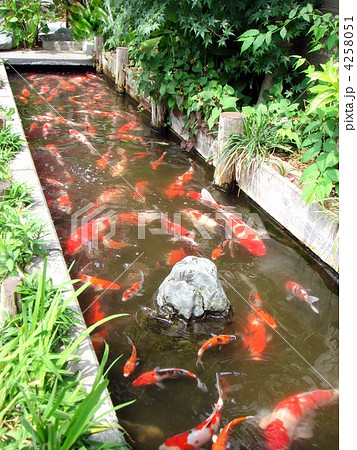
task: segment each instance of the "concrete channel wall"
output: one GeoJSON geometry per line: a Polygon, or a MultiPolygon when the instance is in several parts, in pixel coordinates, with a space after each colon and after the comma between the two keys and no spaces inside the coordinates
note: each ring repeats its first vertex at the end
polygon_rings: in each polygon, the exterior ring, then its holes
{"type": "MultiPolygon", "coordinates": [[[[35,216],[39,217],[46,230],[41,238],[46,241],[45,247],[48,252],[47,261],[47,274],[52,280],[54,285],[59,285],[70,279],[59,241],[41,186],[25,135],[4,65],[0,62],[0,78],[4,84],[0,91],[0,104],[14,109],[15,113],[12,121],[7,123],[12,125],[13,131],[19,134],[24,139],[23,151],[18,153],[11,163],[12,176],[14,180],[25,184],[33,189],[32,196],[34,203],[30,210],[35,216]]],[[[80,361],[71,364],[71,370],[81,373],[84,386],[88,393],[91,389],[98,370],[98,362],[90,338],[86,337],[79,347],[80,361]]],[[[114,407],[108,393],[107,389],[104,394],[107,398],[97,413],[96,418],[105,413],[105,417],[101,421],[114,425],[118,423],[115,412],[109,412],[114,407]]],[[[93,440],[104,442],[111,440],[119,444],[125,442],[120,431],[114,426],[109,430],[98,433],[92,436],[93,440]]],[[[74,339],[87,330],[78,301],[74,298],[69,307],[78,312],[80,319],[80,324],[74,329],[69,330],[74,339]]],[[[44,260],[36,257],[31,264],[29,271],[41,272],[44,260]]],[[[73,285],[68,285],[68,291],[63,294],[64,299],[69,298],[74,292],[73,285]]]]}
{"type": "MultiPolygon", "coordinates": [[[[267,164],[264,164],[238,187],[274,219],[278,222],[321,260],[336,272],[339,273],[339,255],[338,224],[333,223],[329,216],[325,214],[320,205],[315,201],[305,207],[304,201],[300,203],[301,191],[298,187],[267,164]]],[[[103,52],[100,59],[101,65],[100,70],[116,83],[118,79],[116,75],[120,69],[125,71],[125,89],[128,94],[141,104],[150,112],[150,97],[142,97],[136,86],[132,71],[124,66],[117,67],[115,53],[103,52]]],[[[215,138],[212,134],[199,131],[195,136],[196,140],[195,149],[202,158],[216,166],[222,146],[222,140],[215,138]]],[[[171,122],[171,129],[180,139],[187,140],[190,136],[184,127],[185,123],[184,119],[175,115],[173,111],[169,111],[171,122]]],[[[232,170],[233,177],[230,181],[234,180],[234,170],[232,170]]],[[[226,113],[222,113],[220,120],[220,127],[222,116],[226,113]]]]}

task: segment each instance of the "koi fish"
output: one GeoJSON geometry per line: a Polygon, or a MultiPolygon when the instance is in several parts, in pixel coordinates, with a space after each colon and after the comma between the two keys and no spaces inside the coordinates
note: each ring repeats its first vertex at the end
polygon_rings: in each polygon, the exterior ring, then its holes
{"type": "Polygon", "coordinates": [[[123,293],[122,300],[123,302],[127,301],[134,296],[139,294],[142,289],[144,281],[144,275],[142,270],[139,271],[140,277],[140,281],[137,282],[133,285],[124,291],[126,292],[123,293]]]}
{"type": "Polygon", "coordinates": [[[135,190],[132,195],[133,199],[140,202],[144,202],[146,201],[145,190],[146,192],[146,187],[148,183],[148,180],[144,180],[136,183],[135,188],[135,190]]]}
{"type": "Polygon", "coordinates": [[[190,168],[182,175],[178,177],[179,178],[175,181],[178,183],[185,184],[191,181],[193,177],[194,171],[194,166],[195,165],[191,164],[190,168]]]}
{"type": "Polygon", "coordinates": [[[62,183],[59,181],[51,178],[47,178],[47,177],[40,180],[47,184],[52,186],[59,187],[64,187],[63,183],[62,183]]]}
{"type": "Polygon", "coordinates": [[[97,162],[97,167],[101,169],[102,170],[104,170],[108,162],[109,157],[110,155],[111,149],[110,146],[108,150],[97,162]]]}
{"type": "Polygon", "coordinates": [[[137,351],[131,339],[127,336],[128,343],[132,346],[132,353],[130,357],[127,361],[124,366],[123,373],[124,377],[128,377],[134,370],[137,365],[138,365],[137,356],[137,351]]]}
{"type": "Polygon", "coordinates": [[[128,240],[126,239],[121,240],[123,241],[114,241],[105,237],[104,236],[102,241],[104,246],[104,247],[112,249],[116,249],[116,250],[124,247],[128,245],[128,240]]]}
{"type": "Polygon", "coordinates": [[[235,215],[216,202],[211,195],[206,189],[202,189],[201,193],[202,195],[201,202],[208,203],[220,210],[224,218],[228,224],[233,233],[240,243],[251,253],[256,256],[262,256],[266,254],[266,249],[260,235],[248,226],[239,218],[235,215]]]}
{"type": "Polygon", "coordinates": [[[64,81],[60,83],[59,88],[69,91],[74,92],[76,90],[75,86],[71,83],[64,81]]]}
{"type": "Polygon", "coordinates": [[[41,89],[39,93],[40,95],[46,93],[50,90],[50,87],[46,84],[45,84],[41,86],[41,89]]]}
{"type": "Polygon", "coordinates": [[[57,159],[58,165],[59,163],[62,167],[64,164],[61,154],[58,151],[56,147],[52,144],[46,144],[46,149],[50,151],[50,153],[57,159]]]}
{"type": "Polygon", "coordinates": [[[127,167],[127,162],[128,160],[126,156],[124,155],[123,154],[123,159],[117,163],[113,166],[111,166],[112,168],[110,172],[110,174],[114,177],[116,177],[121,176],[127,167]]]}
{"type": "Polygon", "coordinates": [[[109,289],[118,290],[120,289],[120,285],[119,285],[114,282],[98,278],[93,276],[89,276],[85,274],[83,274],[83,270],[91,263],[88,263],[85,267],[81,269],[79,273],[79,277],[83,282],[87,282],[89,281],[94,289],[95,290],[105,290],[109,289]]]}
{"type": "Polygon", "coordinates": [[[230,240],[228,239],[226,239],[221,243],[212,251],[211,258],[214,260],[218,259],[222,254],[225,246],[230,240]]]}
{"type": "Polygon", "coordinates": [[[98,198],[97,201],[99,203],[116,203],[120,200],[128,196],[129,192],[128,188],[124,186],[123,186],[112,189],[105,190],[98,198]]]}
{"type": "Polygon", "coordinates": [[[119,128],[118,132],[121,133],[123,133],[129,131],[129,130],[137,128],[137,123],[133,121],[130,121],[130,122],[126,124],[119,128]]]}
{"type": "Polygon", "coordinates": [[[262,308],[262,302],[260,298],[259,294],[255,293],[255,296],[257,296],[258,300],[256,299],[253,302],[251,299],[251,295],[248,300],[248,301],[256,314],[256,317],[273,328],[277,328],[277,325],[275,321],[272,316],[265,312],[262,308]]]}
{"type": "Polygon", "coordinates": [[[305,424],[310,416],[319,408],[335,403],[338,398],[338,391],[330,390],[317,390],[303,393],[291,396],[279,403],[274,409],[272,413],[264,417],[259,420],[259,426],[264,430],[263,434],[266,440],[267,450],[288,450],[295,439],[302,438],[307,439],[312,437],[312,427],[305,424]]]}
{"type": "Polygon", "coordinates": [[[90,335],[90,337],[91,341],[96,354],[97,354],[101,351],[105,341],[108,335],[108,333],[107,329],[104,329],[100,331],[95,333],[96,334],[90,335]]]}
{"type": "Polygon", "coordinates": [[[90,123],[87,118],[84,123],[85,131],[92,134],[96,135],[96,132],[94,128],[90,123]]]}
{"type": "Polygon", "coordinates": [[[106,317],[106,316],[100,305],[100,296],[98,295],[93,298],[92,302],[86,310],[85,308],[84,314],[86,321],[87,326],[90,326],[101,320],[106,317]]]}
{"type": "Polygon", "coordinates": [[[119,133],[115,135],[109,135],[109,138],[113,139],[117,139],[133,141],[137,141],[142,143],[146,142],[141,137],[133,135],[121,133],[119,133]]]}
{"type": "Polygon", "coordinates": [[[29,97],[30,95],[30,94],[29,90],[25,87],[23,87],[22,91],[22,95],[25,97],[29,97]]]}
{"type": "Polygon", "coordinates": [[[171,199],[175,198],[177,196],[181,197],[185,195],[186,195],[186,190],[183,185],[182,183],[175,182],[172,184],[164,191],[167,196],[171,199]]]}
{"type": "Polygon", "coordinates": [[[161,220],[162,225],[163,225],[168,229],[169,233],[173,235],[175,239],[178,239],[183,241],[187,243],[193,247],[198,247],[198,243],[195,239],[195,234],[192,232],[190,232],[180,225],[173,222],[169,219],[165,217],[162,217],[161,220]]]}
{"type": "Polygon", "coordinates": [[[192,199],[196,200],[201,201],[202,197],[202,194],[198,192],[194,191],[191,191],[187,193],[187,196],[192,199]]]}
{"type": "Polygon", "coordinates": [[[167,439],[159,448],[159,450],[193,450],[201,447],[211,440],[212,436],[218,431],[222,414],[225,393],[222,390],[219,380],[218,373],[217,376],[217,388],[219,396],[218,400],[214,407],[212,414],[203,422],[196,427],[188,431],[176,435],[167,439]]]}
{"type": "Polygon", "coordinates": [[[163,161],[163,159],[167,152],[163,152],[159,159],[158,159],[152,163],[151,164],[152,168],[155,170],[157,169],[158,165],[162,163],[163,161]]]}
{"type": "Polygon", "coordinates": [[[201,358],[202,356],[205,351],[210,348],[214,346],[219,346],[230,343],[231,342],[236,340],[236,336],[234,335],[217,335],[205,341],[200,348],[198,352],[197,358],[197,362],[200,362],[202,365],[201,358]]]}
{"type": "Polygon", "coordinates": [[[319,301],[319,298],[309,295],[301,285],[297,283],[292,281],[288,281],[285,285],[285,289],[289,292],[288,293],[287,299],[289,300],[293,297],[295,297],[305,302],[310,305],[311,309],[316,313],[319,313],[318,309],[313,305],[313,303],[319,301]]]}
{"type": "Polygon", "coordinates": [[[65,249],[65,254],[72,256],[78,253],[84,247],[90,247],[90,242],[96,229],[94,221],[90,221],[85,225],[76,229],[69,237],[66,242],[65,249]]]}
{"type": "Polygon", "coordinates": [[[133,161],[137,159],[140,159],[149,155],[149,153],[147,152],[140,152],[138,153],[134,156],[130,158],[130,161],[133,161]]]}
{"type": "Polygon", "coordinates": [[[116,218],[116,224],[135,225],[133,226],[138,225],[138,214],[136,213],[121,213],[123,214],[119,214],[116,218]]]}
{"type": "Polygon", "coordinates": [[[185,258],[185,257],[190,255],[191,254],[185,252],[184,248],[179,248],[179,249],[172,251],[166,255],[166,256],[165,260],[157,263],[158,267],[162,265],[166,265],[173,266],[178,262],[185,258]]]}
{"type": "Polygon", "coordinates": [[[201,226],[207,231],[213,233],[218,233],[223,235],[225,231],[225,227],[217,223],[213,218],[209,217],[209,215],[202,213],[194,209],[188,208],[182,211],[198,230],[201,226]]]}
{"type": "Polygon", "coordinates": [[[58,94],[58,89],[56,88],[54,88],[50,90],[49,93],[50,95],[54,97],[58,94]]]}
{"type": "Polygon", "coordinates": [[[225,450],[227,449],[227,445],[233,428],[234,427],[238,424],[248,419],[254,418],[256,416],[245,416],[247,417],[243,417],[237,418],[229,422],[221,431],[218,436],[214,435],[212,438],[213,443],[212,448],[212,450],[225,450]]]}
{"type": "Polygon", "coordinates": [[[270,339],[270,336],[267,336],[264,324],[257,318],[255,314],[250,314],[247,319],[248,324],[248,328],[244,326],[244,331],[245,339],[243,343],[243,346],[248,349],[252,356],[252,359],[259,361],[262,359],[261,356],[266,347],[267,343],[270,339]]]}
{"type": "Polygon", "coordinates": [[[164,369],[155,368],[153,371],[144,373],[137,378],[133,383],[135,387],[146,385],[155,384],[162,388],[163,388],[161,381],[168,378],[177,378],[181,376],[185,376],[196,379],[198,388],[207,393],[207,388],[195,374],[186,370],[178,368],[174,368],[164,369]]]}
{"type": "Polygon", "coordinates": [[[18,94],[14,96],[19,99],[22,103],[26,104],[28,103],[28,99],[23,96],[23,95],[18,94]]]}
{"type": "Polygon", "coordinates": [[[95,155],[98,155],[98,153],[96,150],[87,138],[81,133],[76,130],[72,129],[70,129],[69,132],[71,137],[73,137],[79,141],[80,142],[84,144],[89,148],[91,153],[95,155]]]}
{"type": "Polygon", "coordinates": [[[47,137],[50,133],[52,129],[53,131],[53,125],[50,123],[45,123],[42,128],[42,133],[44,138],[48,138],[47,137]]]}

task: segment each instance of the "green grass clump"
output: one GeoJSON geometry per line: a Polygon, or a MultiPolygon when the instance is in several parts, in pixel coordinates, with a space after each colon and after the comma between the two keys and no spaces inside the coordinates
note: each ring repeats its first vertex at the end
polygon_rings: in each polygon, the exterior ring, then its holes
{"type": "Polygon", "coordinates": [[[22,150],[22,145],[23,147],[24,142],[20,135],[16,133],[13,133],[11,125],[10,125],[3,129],[0,130],[0,165],[11,161],[16,154],[17,153],[22,150]]]}

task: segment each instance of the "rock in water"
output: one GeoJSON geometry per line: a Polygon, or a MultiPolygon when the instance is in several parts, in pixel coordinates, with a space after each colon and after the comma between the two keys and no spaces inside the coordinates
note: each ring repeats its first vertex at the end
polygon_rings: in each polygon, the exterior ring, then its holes
{"type": "Polygon", "coordinates": [[[230,308],[230,304],[222,287],[220,282],[215,264],[211,261],[205,258],[201,258],[194,256],[189,256],[174,265],[170,274],[162,283],[159,288],[157,293],[156,300],[161,315],[182,317],[187,320],[191,318],[197,318],[206,313],[214,314],[224,316],[228,315],[230,308]]]}

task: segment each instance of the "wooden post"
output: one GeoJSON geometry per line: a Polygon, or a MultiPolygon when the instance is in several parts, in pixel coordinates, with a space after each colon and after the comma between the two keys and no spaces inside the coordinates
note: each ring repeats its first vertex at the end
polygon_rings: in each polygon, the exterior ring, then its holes
{"type": "Polygon", "coordinates": [[[97,73],[102,73],[103,71],[103,52],[104,36],[100,35],[101,36],[96,36],[94,37],[95,57],[95,65],[97,73]]]}
{"type": "Polygon", "coordinates": [[[1,288],[0,311],[0,322],[4,322],[4,317],[1,310],[5,309],[11,317],[14,317],[17,313],[16,299],[16,295],[15,291],[20,283],[21,279],[19,276],[13,276],[5,279],[2,283],[1,288]]]}
{"type": "Polygon", "coordinates": [[[122,94],[125,90],[125,84],[126,78],[125,73],[125,69],[127,65],[129,60],[128,55],[128,47],[117,47],[116,49],[116,53],[115,76],[115,84],[118,92],[122,94]]]}
{"type": "Polygon", "coordinates": [[[166,120],[167,110],[166,106],[162,103],[157,102],[152,99],[151,100],[151,126],[153,130],[163,135],[166,128],[166,120]]]}
{"type": "Polygon", "coordinates": [[[222,153],[226,139],[231,132],[243,133],[243,124],[242,120],[244,116],[240,113],[236,112],[223,112],[220,116],[219,121],[218,136],[216,145],[213,152],[213,165],[215,166],[214,179],[214,183],[222,187],[229,185],[234,181],[235,167],[234,161],[227,168],[227,158],[222,157],[222,153]]]}

